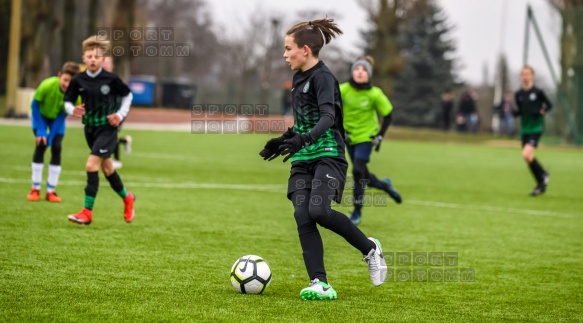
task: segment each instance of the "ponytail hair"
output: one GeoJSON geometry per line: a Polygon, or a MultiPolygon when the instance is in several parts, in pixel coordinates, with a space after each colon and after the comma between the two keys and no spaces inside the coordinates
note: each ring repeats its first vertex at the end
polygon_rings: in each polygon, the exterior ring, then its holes
{"type": "Polygon", "coordinates": [[[324,18],[312,21],[298,23],[289,29],[286,34],[294,37],[294,42],[300,47],[307,45],[311,50],[313,55],[317,58],[322,47],[330,42],[332,38],[334,38],[338,35],[343,34],[342,30],[336,24],[333,19],[324,18]]]}

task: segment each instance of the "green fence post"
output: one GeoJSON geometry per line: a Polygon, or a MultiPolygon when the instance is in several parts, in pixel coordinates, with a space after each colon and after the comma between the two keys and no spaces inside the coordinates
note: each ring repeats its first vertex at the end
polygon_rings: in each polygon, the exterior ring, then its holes
{"type": "MultiPolygon", "coordinates": [[[[540,45],[548,67],[550,71],[553,82],[557,88],[557,95],[559,103],[566,115],[568,125],[574,140],[577,144],[581,140],[575,118],[574,111],[569,103],[567,99],[567,94],[563,92],[562,88],[559,84],[559,82],[553,67],[552,62],[543,38],[541,33],[537,22],[530,5],[528,5],[527,12],[527,18],[532,24],[534,28],[537,39],[540,45]]],[[[527,30],[528,33],[528,27],[527,30]]]]}

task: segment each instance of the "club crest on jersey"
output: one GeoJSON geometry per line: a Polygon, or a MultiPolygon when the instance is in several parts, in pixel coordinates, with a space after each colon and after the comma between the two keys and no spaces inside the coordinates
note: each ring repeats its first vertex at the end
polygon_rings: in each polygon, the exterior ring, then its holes
{"type": "Polygon", "coordinates": [[[108,95],[110,92],[110,88],[107,84],[103,84],[105,85],[102,85],[100,89],[102,94],[104,95],[108,95]]]}
{"type": "Polygon", "coordinates": [[[310,83],[309,81],[308,81],[303,88],[303,93],[307,93],[309,89],[310,83]]]}
{"type": "Polygon", "coordinates": [[[538,98],[537,97],[536,93],[532,93],[529,95],[529,99],[532,101],[534,101],[538,98]]]}

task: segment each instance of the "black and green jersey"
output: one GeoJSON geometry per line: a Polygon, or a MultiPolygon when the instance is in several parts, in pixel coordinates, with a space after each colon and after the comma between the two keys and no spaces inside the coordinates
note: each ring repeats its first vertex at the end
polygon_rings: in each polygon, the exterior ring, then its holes
{"type": "Polygon", "coordinates": [[[70,102],[75,102],[75,97],[80,96],[85,106],[86,112],[82,119],[83,124],[90,126],[100,126],[108,124],[107,116],[117,112],[119,108],[118,98],[126,96],[130,93],[130,88],[115,74],[102,70],[94,77],[88,75],[87,71],[78,74],[72,79],[65,95],[65,101],[70,102]]]}
{"type": "Polygon", "coordinates": [[[333,119],[332,125],[326,129],[318,138],[311,138],[315,141],[310,145],[302,149],[292,156],[291,161],[310,160],[322,157],[332,157],[345,158],[344,145],[344,136],[342,102],[339,87],[339,83],[324,63],[321,61],[307,71],[294,73],[292,89],[292,105],[294,120],[293,130],[300,134],[308,134],[324,116],[333,119]]]}
{"type": "Polygon", "coordinates": [[[552,104],[542,90],[534,86],[528,90],[522,89],[518,90],[515,94],[515,98],[518,109],[518,114],[521,118],[521,134],[535,134],[542,133],[544,129],[544,115],[540,113],[543,110],[548,111],[552,109],[552,104]]]}

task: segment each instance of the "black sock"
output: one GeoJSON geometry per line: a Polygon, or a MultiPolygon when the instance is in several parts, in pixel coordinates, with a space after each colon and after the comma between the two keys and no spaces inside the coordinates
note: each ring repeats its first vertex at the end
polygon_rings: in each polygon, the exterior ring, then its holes
{"type": "MultiPolygon", "coordinates": [[[[321,281],[327,283],[326,274],[324,263],[324,252],[322,240],[319,232],[314,225],[314,230],[310,230],[307,232],[299,233],[299,238],[302,248],[304,261],[310,280],[317,278],[321,281]]],[[[302,231],[302,228],[298,228],[298,231],[302,231]]]]}
{"type": "Polygon", "coordinates": [[[360,251],[365,256],[370,250],[375,248],[375,244],[370,240],[364,234],[347,216],[335,210],[329,209],[328,212],[328,216],[324,218],[324,221],[317,222],[323,227],[326,228],[343,237],[347,242],[360,251]]]}
{"type": "Polygon", "coordinates": [[[538,161],[536,158],[532,160],[534,161],[533,162],[537,170],[537,172],[541,175],[541,179],[543,175],[547,174],[547,172],[546,171],[538,161]]]}
{"type": "Polygon", "coordinates": [[[309,214],[309,205],[306,199],[310,192],[304,190],[294,192],[291,198],[291,200],[294,206],[294,217],[296,221],[300,244],[302,249],[305,266],[310,280],[317,278],[321,281],[326,282],[326,273],[324,263],[324,252],[323,243],[319,231],[315,222],[311,218],[309,214]]]}
{"type": "Polygon", "coordinates": [[[535,180],[538,184],[539,180],[537,174],[537,173],[533,164],[533,162],[530,162],[528,165],[532,175],[535,179],[535,180]]]}
{"type": "Polygon", "coordinates": [[[545,171],[535,157],[529,165],[530,168],[536,180],[539,184],[543,182],[543,177],[546,173],[545,171]]]}
{"type": "Polygon", "coordinates": [[[85,188],[85,208],[92,210],[94,201],[96,197],[98,191],[99,183],[99,179],[98,172],[87,172],[87,184],[85,188]]]}
{"type": "Polygon", "coordinates": [[[388,183],[385,182],[378,179],[374,174],[370,173],[369,174],[370,183],[369,185],[374,188],[380,189],[386,192],[389,192],[390,188],[388,184],[388,183]]]}
{"type": "Polygon", "coordinates": [[[47,147],[48,146],[44,145],[42,141],[35,147],[35,148],[33,156],[33,163],[42,164],[44,163],[44,153],[47,147]]]}
{"type": "Polygon", "coordinates": [[[62,145],[63,135],[56,135],[53,140],[51,148],[51,159],[50,164],[55,165],[60,165],[61,163],[61,157],[62,145]]]}
{"type": "Polygon", "coordinates": [[[353,162],[353,167],[354,189],[353,193],[354,199],[354,208],[356,212],[362,210],[365,191],[369,181],[367,177],[368,170],[366,165],[368,161],[361,159],[355,159],[353,162]]]}
{"type": "Polygon", "coordinates": [[[363,204],[365,188],[366,184],[362,182],[355,182],[355,185],[353,193],[354,203],[353,202],[354,209],[355,211],[359,211],[363,208],[363,204]]]}
{"type": "Polygon", "coordinates": [[[318,278],[319,280],[327,283],[324,262],[324,250],[321,236],[319,232],[316,223],[338,234],[363,254],[365,255],[369,253],[371,249],[375,248],[375,243],[368,239],[361,230],[356,227],[348,217],[343,214],[331,209],[331,197],[333,189],[326,187],[322,187],[314,192],[307,190],[300,190],[292,193],[290,199],[294,207],[294,218],[295,218],[304,260],[308,274],[311,280],[318,278]],[[310,196],[320,196],[330,198],[330,200],[324,199],[323,203],[313,204],[310,196]]]}
{"type": "Polygon", "coordinates": [[[120,177],[119,176],[115,170],[111,175],[105,177],[109,181],[110,185],[112,188],[116,193],[122,191],[124,187],[120,177]]]}

